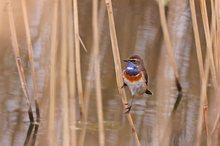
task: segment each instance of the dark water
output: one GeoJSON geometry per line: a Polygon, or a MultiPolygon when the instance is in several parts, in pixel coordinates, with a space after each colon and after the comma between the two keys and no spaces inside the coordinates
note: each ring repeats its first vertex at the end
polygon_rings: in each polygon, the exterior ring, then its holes
{"type": "MultiPolygon", "coordinates": [[[[115,0],[113,3],[114,15],[120,51],[120,58],[125,59],[134,54],[138,54],[144,59],[149,77],[149,87],[154,94],[151,96],[144,95],[135,99],[134,104],[131,111],[140,142],[142,146],[154,146],[161,145],[160,140],[165,134],[165,128],[177,96],[173,71],[171,67],[163,39],[160,23],[158,6],[155,0],[141,0],[137,1],[131,0],[115,0]]],[[[187,0],[182,0],[176,1],[174,0],[169,3],[167,14],[171,38],[180,77],[180,81],[183,89],[183,95],[182,100],[173,119],[172,132],[170,141],[168,145],[188,146],[195,145],[197,117],[198,111],[200,87],[199,75],[193,36],[190,10],[189,5],[187,0]]],[[[26,102],[22,91],[11,44],[6,1],[2,0],[0,3],[0,15],[1,19],[0,28],[0,118],[0,145],[5,146],[23,146],[29,125],[26,102]]],[[[116,87],[114,65],[109,32],[107,15],[104,10],[99,16],[100,20],[100,30],[101,40],[100,44],[101,66],[101,79],[103,99],[104,122],[105,132],[105,144],[108,146],[131,146],[135,145],[135,141],[133,137],[126,117],[123,112],[123,106],[116,87]]],[[[47,129],[48,125],[49,85],[49,72],[50,66],[49,62],[51,26],[53,1],[39,0],[27,1],[28,9],[28,13],[34,52],[34,58],[38,83],[39,100],[41,115],[41,121],[35,145],[44,146],[48,144],[47,129]]],[[[79,3],[80,36],[88,50],[88,53],[81,49],[82,74],[84,84],[88,79],[88,69],[92,45],[92,2],[88,0],[81,0],[79,3]]],[[[27,51],[26,47],[24,27],[20,2],[13,0],[14,11],[19,44],[21,49],[22,59],[27,77],[30,94],[33,95],[33,90],[30,72],[30,67],[27,62],[27,51]]],[[[96,101],[93,95],[89,107],[89,114],[85,144],[87,146],[98,146],[98,129],[96,101]]],[[[62,142],[62,121],[60,121],[62,116],[62,106],[56,105],[56,131],[57,135],[55,143],[60,146],[62,142]]],[[[81,128],[79,112],[77,107],[77,134],[80,135],[81,128]]],[[[100,2],[100,11],[105,9],[102,1],[100,2]]],[[[59,102],[61,97],[58,92],[57,102],[59,102]]],[[[130,98],[130,92],[126,93],[130,98]]]]}

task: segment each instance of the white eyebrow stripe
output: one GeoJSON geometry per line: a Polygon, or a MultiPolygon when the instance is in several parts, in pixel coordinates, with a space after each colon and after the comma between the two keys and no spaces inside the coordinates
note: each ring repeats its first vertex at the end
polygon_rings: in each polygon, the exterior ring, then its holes
{"type": "Polygon", "coordinates": [[[133,70],[133,68],[131,67],[127,67],[128,70],[133,70]]]}

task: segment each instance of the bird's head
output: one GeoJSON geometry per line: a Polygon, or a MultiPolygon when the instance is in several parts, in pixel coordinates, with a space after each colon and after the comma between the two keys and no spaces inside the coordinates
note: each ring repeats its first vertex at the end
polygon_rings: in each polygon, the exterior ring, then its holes
{"type": "Polygon", "coordinates": [[[126,62],[131,62],[137,66],[135,67],[138,67],[143,64],[143,60],[139,57],[141,56],[135,55],[132,56],[128,58],[130,59],[123,60],[126,62]]]}

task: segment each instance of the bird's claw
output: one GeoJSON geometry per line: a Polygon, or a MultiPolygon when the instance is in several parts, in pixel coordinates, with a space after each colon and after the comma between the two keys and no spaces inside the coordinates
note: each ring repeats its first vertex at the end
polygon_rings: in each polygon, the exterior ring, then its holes
{"type": "Polygon", "coordinates": [[[130,106],[127,104],[124,105],[126,106],[125,109],[127,111],[123,112],[126,114],[130,113],[131,108],[132,106],[130,104],[130,106]]]}

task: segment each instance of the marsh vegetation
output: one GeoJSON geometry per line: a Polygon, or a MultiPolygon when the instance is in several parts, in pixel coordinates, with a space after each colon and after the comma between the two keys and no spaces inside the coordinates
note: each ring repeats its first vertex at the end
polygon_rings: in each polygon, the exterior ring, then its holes
{"type": "Polygon", "coordinates": [[[0,145],[9,146],[13,145],[20,146],[24,145],[53,146],[105,146],[163,146],[220,146],[220,92],[219,88],[220,76],[220,0],[214,0],[114,0],[0,0],[0,7],[0,118],[0,145]],[[125,65],[122,60],[134,54],[140,55],[144,60],[149,77],[149,86],[154,95],[135,98],[133,107],[129,114],[124,114],[124,106],[131,98],[130,92],[122,87],[122,71],[125,65]]]}

